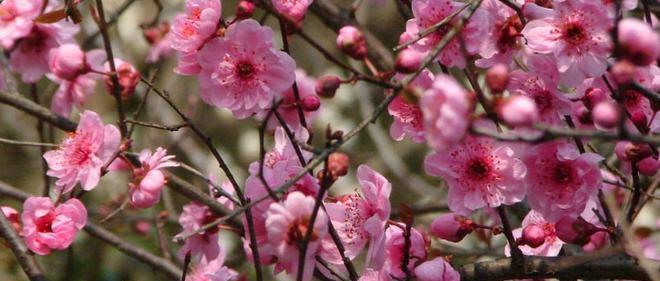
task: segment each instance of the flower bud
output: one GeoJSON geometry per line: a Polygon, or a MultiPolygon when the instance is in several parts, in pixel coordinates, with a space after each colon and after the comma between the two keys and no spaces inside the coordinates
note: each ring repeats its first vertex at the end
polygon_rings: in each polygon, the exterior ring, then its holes
{"type": "Polygon", "coordinates": [[[316,82],[315,89],[316,95],[327,98],[332,98],[341,84],[341,81],[339,77],[332,75],[321,76],[316,82]]]}
{"type": "Polygon", "coordinates": [[[57,48],[51,50],[49,57],[49,65],[52,72],[59,77],[66,80],[72,80],[86,70],[86,60],[84,51],[76,44],[65,44],[57,48]]]}
{"type": "Polygon", "coordinates": [[[341,51],[355,59],[360,60],[366,58],[368,51],[366,41],[361,31],[355,27],[351,26],[343,26],[339,31],[336,41],[337,46],[341,51]]]}
{"type": "Polygon", "coordinates": [[[545,242],[546,235],[545,231],[543,227],[537,224],[530,224],[523,228],[522,233],[522,237],[517,242],[522,245],[526,245],[532,248],[536,248],[544,244],[545,242]]]}
{"type": "Polygon", "coordinates": [[[145,236],[149,234],[151,228],[151,224],[148,221],[144,220],[141,220],[137,221],[132,224],[132,228],[135,233],[141,236],[145,236]]]}
{"type": "Polygon", "coordinates": [[[320,100],[317,96],[313,95],[309,95],[311,96],[306,96],[302,98],[301,103],[304,110],[309,112],[318,110],[320,106],[320,100]]]}
{"type": "Polygon", "coordinates": [[[150,45],[153,45],[159,42],[168,34],[170,30],[170,26],[168,22],[162,22],[161,24],[153,27],[149,27],[144,29],[143,31],[143,35],[147,41],[150,45]]]}
{"type": "Polygon", "coordinates": [[[422,61],[422,57],[420,53],[411,49],[403,49],[398,55],[396,59],[395,66],[396,71],[402,73],[413,73],[419,69],[421,65],[422,61]]]}
{"type": "Polygon", "coordinates": [[[640,111],[636,111],[631,113],[630,119],[635,126],[641,133],[646,134],[648,133],[650,129],[648,125],[648,119],[644,112],[640,111]]]}
{"type": "Polygon", "coordinates": [[[503,92],[506,88],[508,84],[509,80],[509,70],[507,66],[503,64],[499,63],[493,66],[486,72],[485,77],[485,82],[487,86],[493,93],[498,94],[503,92]]]}
{"type": "Polygon", "coordinates": [[[434,219],[431,225],[431,233],[439,238],[453,242],[458,242],[462,240],[467,234],[471,233],[474,229],[473,222],[469,219],[463,216],[458,215],[451,213],[443,214],[434,219]]]}
{"type": "Polygon", "coordinates": [[[349,165],[349,158],[346,154],[339,152],[334,152],[329,155],[328,160],[328,170],[333,178],[337,178],[346,175],[348,171],[349,165]]]}
{"type": "MultiPolygon", "coordinates": [[[[122,99],[126,99],[133,95],[136,87],[140,80],[140,75],[138,71],[130,64],[119,59],[115,59],[115,65],[119,82],[120,90],[120,94],[122,99]]],[[[106,88],[110,94],[113,90],[113,84],[112,79],[109,75],[105,79],[106,88]]],[[[105,67],[106,71],[109,72],[111,71],[109,63],[106,62],[105,67]]]]}
{"type": "Polygon", "coordinates": [[[634,77],[636,69],[635,65],[634,65],[627,60],[622,60],[615,63],[610,70],[610,73],[614,81],[620,85],[624,85],[633,82],[634,77]]]}
{"type": "Polygon", "coordinates": [[[648,65],[654,62],[660,53],[660,38],[650,26],[641,20],[630,18],[625,18],[619,22],[618,29],[618,37],[621,55],[633,63],[642,66],[648,65]]]}
{"type": "Polygon", "coordinates": [[[625,161],[639,162],[648,157],[652,156],[652,151],[649,145],[641,143],[623,142],[618,142],[615,147],[615,153],[620,160],[625,161]]]}
{"type": "Polygon", "coordinates": [[[645,158],[637,163],[638,169],[641,174],[651,177],[655,175],[660,168],[660,160],[655,158],[651,156],[645,158]]]}
{"type": "Polygon", "coordinates": [[[534,100],[526,96],[518,95],[510,97],[502,102],[497,108],[497,112],[500,118],[507,124],[514,127],[523,126],[531,126],[539,119],[539,113],[534,100]]]}
{"type": "Polygon", "coordinates": [[[584,97],[583,95],[582,100],[582,101],[586,108],[590,110],[597,104],[607,99],[607,95],[606,94],[602,89],[598,88],[590,88],[585,91],[584,97]]]}
{"type": "Polygon", "coordinates": [[[556,234],[558,238],[567,243],[575,244],[579,245],[583,245],[589,242],[590,236],[600,230],[597,227],[583,219],[581,216],[576,219],[571,217],[564,217],[558,221],[555,226],[556,230],[556,234]]]}
{"type": "Polygon", "coordinates": [[[1,206],[0,209],[16,231],[16,232],[20,232],[21,228],[20,219],[18,212],[14,209],[10,207],[5,206],[1,206]]]}
{"type": "Polygon", "coordinates": [[[607,129],[611,129],[617,126],[621,117],[620,115],[618,106],[612,102],[604,101],[599,103],[593,108],[592,113],[592,119],[595,125],[600,128],[607,129]]]}
{"type": "Polygon", "coordinates": [[[242,0],[238,3],[236,10],[236,18],[241,20],[244,19],[251,18],[255,10],[255,5],[252,1],[242,0]]]}
{"type": "Polygon", "coordinates": [[[579,123],[585,125],[592,125],[593,121],[591,117],[591,113],[588,108],[584,105],[579,105],[578,103],[578,107],[573,108],[573,112],[575,116],[576,116],[579,123]]]}

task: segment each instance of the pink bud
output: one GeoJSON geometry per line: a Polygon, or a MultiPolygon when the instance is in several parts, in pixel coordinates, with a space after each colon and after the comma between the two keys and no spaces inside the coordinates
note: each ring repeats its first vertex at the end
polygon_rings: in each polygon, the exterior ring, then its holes
{"type": "Polygon", "coordinates": [[[593,121],[591,117],[591,113],[588,108],[584,105],[577,104],[579,105],[572,109],[575,116],[576,116],[579,123],[585,125],[592,125],[593,121]]]}
{"type": "Polygon", "coordinates": [[[462,240],[467,234],[471,233],[474,229],[473,222],[469,219],[463,216],[458,215],[451,213],[443,214],[434,219],[431,225],[431,233],[439,238],[453,242],[458,242],[462,240]]]}
{"type": "Polygon", "coordinates": [[[620,117],[619,109],[617,105],[612,102],[604,101],[599,103],[593,108],[592,113],[592,119],[595,125],[601,128],[606,129],[611,129],[615,127],[619,123],[620,117]]]}
{"type": "Polygon", "coordinates": [[[539,115],[538,110],[534,101],[534,100],[526,96],[518,95],[514,95],[503,101],[497,109],[497,112],[500,118],[507,124],[514,127],[521,126],[530,126],[539,119],[539,115]]]}
{"type": "Polygon", "coordinates": [[[523,228],[522,232],[522,236],[519,243],[523,245],[526,245],[532,248],[536,248],[544,244],[545,242],[546,235],[545,231],[543,227],[537,224],[530,224],[523,228]]]}
{"type": "Polygon", "coordinates": [[[655,158],[651,156],[649,156],[638,162],[637,165],[640,173],[647,176],[651,177],[655,175],[660,168],[660,160],[655,158]]]}
{"type": "Polygon", "coordinates": [[[355,27],[351,26],[343,26],[339,31],[336,41],[337,46],[341,51],[355,59],[360,60],[366,58],[368,51],[366,41],[361,31],[355,27]]]}
{"type": "Polygon", "coordinates": [[[630,18],[625,18],[619,22],[618,29],[618,33],[621,55],[637,65],[644,66],[648,65],[654,62],[660,53],[660,38],[650,26],[641,20],[630,18]]]}
{"type": "Polygon", "coordinates": [[[244,19],[251,18],[255,10],[255,5],[253,2],[245,0],[241,0],[238,4],[236,10],[236,17],[239,19],[244,19]]]}
{"type": "Polygon", "coordinates": [[[339,152],[334,152],[329,155],[328,160],[328,169],[333,178],[337,178],[346,175],[348,171],[349,164],[349,158],[346,154],[339,152]]]}
{"type": "Polygon", "coordinates": [[[6,206],[0,206],[0,211],[2,211],[5,216],[12,225],[14,229],[18,232],[20,232],[21,228],[20,219],[18,212],[14,209],[10,207],[6,206]]]}
{"type": "Polygon", "coordinates": [[[623,142],[618,142],[615,147],[615,153],[620,160],[624,161],[628,161],[639,162],[648,157],[652,156],[653,153],[649,145],[641,143],[623,142]]]}
{"type": "Polygon", "coordinates": [[[398,55],[395,63],[395,67],[396,71],[403,73],[412,73],[416,71],[420,68],[422,61],[422,57],[420,53],[411,49],[403,49],[398,55]]]}
{"type": "Polygon", "coordinates": [[[315,89],[316,95],[327,98],[332,98],[341,84],[341,81],[339,77],[332,75],[321,76],[316,82],[315,89]]]}
{"type": "Polygon", "coordinates": [[[313,95],[309,95],[311,96],[306,96],[301,100],[302,106],[305,111],[315,111],[319,109],[320,105],[320,100],[317,96],[313,95]]]}
{"type": "Polygon", "coordinates": [[[153,45],[159,42],[168,34],[170,30],[170,26],[168,22],[162,22],[161,24],[153,27],[149,27],[144,29],[143,31],[143,35],[150,45],[153,45]]]}
{"type": "Polygon", "coordinates": [[[85,54],[77,44],[65,44],[57,48],[51,50],[49,58],[49,65],[54,75],[66,80],[72,80],[86,70],[86,63],[85,54]]]}
{"type": "MultiPolygon", "coordinates": [[[[130,64],[119,59],[115,59],[115,65],[119,82],[120,88],[120,94],[122,99],[126,99],[133,95],[136,87],[140,80],[140,75],[138,71],[130,64]]],[[[112,93],[113,85],[112,78],[106,75],[105,82],[108,93],[112,93]]],[[[106,71],[110,72],[111,70],[109,65],[106,61],[105,67],[106,71]]]]}
{"type": "Polygon", "coordinates": [[[134,231],[139,235],[144,236],[148,234],[151,228],[151,224],[147,221],[143,220],[139,220],[139,221],[133,223],[132,225],[133,231],[134,231]]]}
{"type": "Polygon", "coordinates": [[[598,88],[590,88],[585,91],[584,97],[583,95],[582,100],[582,101],[587,108],[587,109],[591,110],[598,103],[607,99],[607,95],[606,94],[602,89],[598,88]]]}
{"type": "Polygon", "coordinates": [[[575,218],[569,217],[564,217],[558,221],[555,226],[556,230],[556,234],[558,238],[565,242],[579,245],[583,245],[589,242],[589,237],[595,233],[600,230],[597,227],[583,219],[582,217],[575,218]]]}
{"type": "Polygon", "coordinates": [[[641,111],[636,111],[631,113],[630,119],[635,126],[640,132],[644,134],[648,133],[650,129],[648,125],[648,119],[644,112],[640,110],[641,111]]]}
{"type": "Polygon", "coordinates": [[[636,69],[635,65],[634,65],[627,60],[622,60],[615,63],[611,68],[610,73],[614,81],[619,84],[622,85],[628,84],[632,82],[634,78],[636,69]]]}
{"type": "Polygon", "coordinates": [[[485,77],[485,82],[489,89],[494,93],[502,93],[506,88],[508,84],[509,80],[509,70],[507,66],[503,64],[499,63],[493,66],[486,72],[485,77]]]}

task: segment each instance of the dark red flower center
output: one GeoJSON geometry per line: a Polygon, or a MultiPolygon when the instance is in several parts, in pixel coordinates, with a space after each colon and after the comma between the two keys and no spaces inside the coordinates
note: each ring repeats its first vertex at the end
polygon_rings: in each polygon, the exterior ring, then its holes
{"type": "Polygon", "coordinates": [[[578,23],[568,23],[564,28],[563,36],[566,42],[567,42],[572,45],[579,45],[584,42],[587,37],[587,35],[586,31],[582,25],[578,23]]]}
{"type": "MultiPolygon", "coordinates": [[[[289,226],[287,233],[287,237],[286,242],[289,244],[299,244],[303,241],[308,229],[309,222],[309,218],[303,217],[304,218],[295,219],[289,226]]],[[[311,234],[310,241],[314,241],[318,238],[318,234],[313,230],[311,234]]]]}
{"type": "Polygon", "coordinates": [[[236,70],[239,77],[243,79],[247,79],[251,77],[254,73],[254,67],[251,63],[247,62],[240,62],[237,67],[236,70]]]}
{"type": "Polygon", "coordinates": [[[470,176],[476,179],[480,179],[484,178],[488,175],[490,168],[488,164],[482,159],[473,159],[468,165],[468,172],[470,176]]]}
{"type": "Polygon", "coordinates": [[[41,217],[39,217],[35,219],[35,223],[37,230],[37,232],[44,232],[48,233],[49,232],[53,232],[52,228],[52,224],[55,218],[55,214],[53,212],[49,212],[49,213],[41,217]]]}
{"type": "Polygon", "coordinates": [[[573,178],[571,166],[568,164],[564,163],[560,163],[555,167],[554,172],[554,178],[556,182],[564,184],[571,182],[572,178],[573,178]]]}
{"type": "Polygon", "coordinates": [[[520,37],[523,26],[518,16],[516,15],[510,17],[505,21],[501,25],[498,30],[499,34],[497,44],[498,49],[502,52],[516,48],[518,45],[518,37],[520,37]]]}

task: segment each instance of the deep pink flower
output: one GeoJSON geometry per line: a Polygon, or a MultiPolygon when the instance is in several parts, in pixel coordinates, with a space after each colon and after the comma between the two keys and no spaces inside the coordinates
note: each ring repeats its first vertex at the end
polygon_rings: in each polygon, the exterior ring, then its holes
{"type": "MultiPolygon", "coordinates": [[[[328,216],[335,227],[345,247],[345,254],[350,260],[358,255],[367,243],[370,242],[367,254],[367,265],[379,254],[379,250],[383,247],[385,228],[390,215],[390,205],[389,198],[391,191],[391,183],[383,176],[364,164],[358,167],[357,175],[362,195],[356,193],[342,196],[334,203],[326,203],[326,209],[328,216]]],[[[321,255],[329,262],[335,264],[342,264],[342,259],[332,239],[328,238],[323,243],[323,251],[321,255]]]]}
{"type": "Polygon", "coordinates": [[[21,234],[25,239],[28,248],[39,255],[45,255],[49,254],[51,249],[61,250],[69,247],[75,239],[77,232],[83,228],[87,221],[87,212],[83,204],[77,199],[73,198],[56,206],[48,197],[30,197],[24,202],[23,209],[21,216],[23,227],[21,234]]]}
{"type": "Polygon", "coordinates": [[[447,213],[439,216],[434,219],[430,227],[431,233],[439,238],[449,241],[454,242],[458,242],[462,240],[466,235],[470,233],[475,229],[474,222],[465,216],[457,215],[453,213],[447,213]]]}
{"type": "MultiPolygon", "coordinates": [[[[386,230],[385,239],[385,253],[377,258],[385,258],[383,265],[384,269],[390,272],[391,276],[395,278],[404,278],[405,274],[402,269],[401,266],[404,254],[404,247],[405,241],[403,229],[405,227],[402,223],[397,226],[392,225],[386,230]]],[[[410,239],[409,258],[408,268],[409,272],[413,272],[415,265],[422,261],[426,260],[427,253],[426,250],[426,239],[419,231],[414,228],[412,228],[410,239]]]]}
{"type": "Polygon", "coordinates": [[[7,0],[0,3],[0,44],[5,49],[9,49],[13,46],[17,39],[23,38],[29,34],[34,24],[33,20],[40,14],[44,2],[40,0],[7,0]]]}
{"type": "Polygon", "coordinates": [[[62,21],[52,24],[34,24],[31,30],[27,36],[22,38],[10,55],[10,63],[13,71],[20,73],[23,81],[27,83],[35,83],[45,74],[49,72],[49,58],[50,50],[62,44],[73,42],[74,36],[79,30],[79,26],[69,22],[62,21]]]}
{"type": "Polygon", "coordinates": [[[180,165],[176,162],[170,160],[175,157],[172,155],[167,155],[167,151],[159,146],[153,154],[148,150],[144,150],[140,153],[139,158],[142,166],[133,170],[133,180],[129,185],[130,202],[133,207],[140,208],[148,208],[154,205],[159,201],[161,192],[166,182],[166,175],[160,170],[169,167],[175,167],[180,165]]]}
{"type": "Polygon", "coordinates": [[[119,147],[120,141],[120,134],[117,128],[112,125],[104,125],[99,116],[94,111],[86,111],[81,114],[80,121],[77,130],[64,140],[58,149],[46,152],[43,156],[49,167],[47,175],[58,178],[56,182],[56,190],[61,193],[66,193],[70,191],[74,188],[75,184],[79,182],[84,190],[90,190],[97,186],[99,182],[101,174],[101,168],[107,163],[119,147]]]}
{"type": "Polygon", "coordinates": [[[475,60],[475,65],[484,68],[490,67],[499,63],[507,65],[511,62],[512,58],[520,53],[523,41],[521,33],[523,25],[514,10],[508,7],[497,0],[486,0],[481,3],[480,7],[481,13],[475,13],[467,25],[479,25],[486,28],[485,34],[485,38],[480,38],[483,42],[479,49],[479,54],[482,58],[475,60]]]}
{"type": "MultiPolygon", "coordinates": [[[[404,136],[409,136],[412,141],[420,143],[425,140],[425,132],[423,123],[424,121],[422,112],[420,106],[408,96],[404,96],[398,95],[388,106],[388,113],[393,117],[394,121],[390,128],[390,136],[397,141],[403,140],[404,136]]],[[[433,75],[429,70],[424,70],[409,84],[411,85],[410,89],[416,91],[422,92],[430,88],[433,82],[433,75]]]]}
{"type": "Polygon", "coordinates": [[[172,48],[181,52],[188,53],[197,51],[216,31],[217,26],[221,17],[221,2],[216,0],[185,0],[185,13],[177,15],[173,21],[171,33],[175,35],[172,44],[172,48]]]}
{"type": "Polygon", "coordinates": [[[441,74],[435,77],[431,88],[427,89],[421,97],[420,104],[424,119],[424,125],[426,138],[429,146],[437,151],[441,151],[449,149],[453,146],[461,141],[469,125],[469,115],[472,108],[472,103],[467,93],[454,79],[449,76],[441,74]]]}
{"type": "MultiPolygon", "coordinates": [[[[557,256],[563,246],[564,242],[558,238],[556,233],[555,224],[547,221],[545,219],[541,214],[533,210],[531,210],[525,217],[522,223],[522,227],[514,230],[513,231],[514,238],[522,242],[532,242],[524,240],[523,231],[531,227],[538,227],[543,232],[541,236],[543,237],[540,245],[531,245],[523,243],[518,243],[519,248],[525,255],[548,256],[557,256]]],[[[508,243],[505,249],[506,256],[510,256],[510,249],[508,243]]]]}
{"type": "Polygon", "coordinates": [[[295,21],[302,21],[306,13],[309,6],[314,0],[272,0],[273,7],[277,10],[277,12],[295,21]]]}
{"type": "Polygon", "coordinates": [[[509,205],[521,201],[525,196],[525,191],[522,181],[525,177],[527,169],[520,159],[516,158],[516,152],[511,146],[498,143],[489,138],[483,137],[467,136],[462,143],[445,152],[436,152],[428,156],[425,160],[425,168],[428,174],[442,177],[447,183],[449,189],[448,198],[448,204],[450,209],[458,214],[469,215],[472,211],[486,207],[494,208],[503,205],[509,205]]]}
{"type": "Polygon", "coordinates": [[[229,109],[238,118],[244,118],[268,108],[272,102],[273,98],[278,97],[293,84],[295,77],[295,63],[292,58],[285,53],[275,49],[272,44],[272,30],[268,27],[260,26],[258,22],[251,19],[247,19],[231,25],[227,29],[224,37],[212,39],[201,50],[198,55],[198,61],[201,66],[200,81],[200,91],[202,99],[209,104],[229,109]]]}
{"type": "Polygon", "coordinates": [[[548,222],[555,222],[563,216],[577,217],[584,209],[588,200],[599,188],[601,184],[601,174],[597,163],[603,159],[598,154],[590,153],[580,154],[574,146],[562,141],[555,141],[541,144],[530,147],[524,156],[523,160],[527,167],[535,167],[528,170],[528,174],[524,179],[528,197],[528,202],[534,211],[538,211],[548,222]]]}
{"type": "Polygon", "coordinates": [[[552,11],[545,17],[528,22],[521,33],[527,40],[527,46],[534,52],[545,54],[553,54],[557,61],[558,68],[562,76],[562,82],[569,86],[574,86],[580,83],[585,77],[596,77],[602,75],[607,68],[606,59],[609,55],[610,47],[609,30],[613,24],[608,16],[606,7],[599,1],[583,0],[567,0],[567,1],[555,3],[552,11]]]}
{"type": "MultiPolygon", "coordinates": [[[[275,250],[276,255],[278,259],[276,264],[275,271],[279,272],[283,270],[290,274],[297,274],[298,270],[299,246],[306,235],[315,203],[315,198],[296,191],[289,194],[283,202],[271,204],[267,212],[266,226],[268,234],[268,242],[275,250]]],[[[321,242],[327,234],[327,228],[328,218],[324,211],[320,209],[314,222],[311,236],[308,243],[305,255],[305,265],[303,279],[305,281],[311,280],[315,265],[315,261],[314,257],[318,254],[321,242]]]]}
{"type": "Polygon", "coordinates": [[[343,27],[338,31],[338,35],[336,39],[336,44],[338,49],[339,49],[344,53],[357,60],[361,60],[367,57],[368,53],[368,49],[367,45],[366,40],[363,33],[358,28],[348,25],[343,27]]]}
{"type": "Polygon", "coordinates": [[[212,222],[218,218],[210,211],[208,206],[203,205],[193,202],[184,206],[181,214],[178,220],[183,230],[179,235],[195,232],[196,234],[185,240],[185,245],[178,251],[179,257],[185,257],[189,252],[191,256],[202,256],[204,261],[211,261],[219,258],[223,260],[224,254],[218,242],[218,228],[213,228],[198,234],[199,229],[204,225],[212,222]]]}
{"type": "Polygon", "coordinates": [[[422,263],[413,270],[417,280],[422,281],[460,281],[460,274],[442,257],[438,257],[431,260],[429,260],[422,263]]]}

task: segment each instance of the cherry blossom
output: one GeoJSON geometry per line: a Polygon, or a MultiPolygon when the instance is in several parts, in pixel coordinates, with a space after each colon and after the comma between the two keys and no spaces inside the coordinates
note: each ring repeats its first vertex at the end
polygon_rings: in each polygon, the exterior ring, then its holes
{"type": "MultiPolygon", "coordinates": [[[[424,121],[422,112],[420,107],[414,100],[415,92],[410,95],[397,96],[388,107],[388,112],[394,119],[394,121],[390,127],[390,134],[392,138],[398,141],[403,140],[404,136],[408,136],[415,142],[423,142],[425,139],[424,121]]],[[[423,91],[430,88],[433,80],[433,75],[429,70],[424,70],[411,84],[410,91],[423,91]]]]}
{"type": "MultiPolygon", "coordinates": [[[[386,270],[389,271],[391,276],[395,278],[404,278],[405,274],[401,267],[405,249],[404,247],[405,241],[403,228],[406,227],[402,224],[389,226],[385,232],[385,255],[377,257],[380,259],[384,258],[383,265],[386,270]]],[[[416,264],[425,260],[427,255],[426,246],[426,239],[419,231],[412,227],[410,235],[410,241],[408,271],[411,272],[414,270],[416,264]]],[[[379,264],[377,260],[375,265],[379,264]]]]}
{"type": "Polygon", "coordinates": [[[193,202],[184,206],[181,214],[178,220],[183,229],[179,235],[190,233],[196,233],[187,239],[184,245],[179,251],[179,256],[184,257],[189,253],[192,256],[202,256],[204,261],[212,261],[220,257],[224,257],[224,253],[218,242],[218,228],[213,228],[200,233],[199,230],[204,225],[214,221],[217,217],[210,211],[209,207],[193,202]]]}
{"type": "Polygon", "coordinates": [[[314,0],[271,0],[272,3],[275,9],[281,14],[295,21],[302,21],[306,13],[309,6],[314,0]]]}
{"type": "Polygon", "coordinates": [[[438,151],[444,151],[449,149],[454,145],[460,142],[468,128],[469,122],[469,115],[472,108],[472,103],[466,91],[452,78],[446,75],[437,75],[434,79],[432,87],[426,90],[420,100],[420,106],[424,119],[425,134],[428,145],[438,151]]]}
{"type": "Polygon", "coordinates": [[[460,276],[458,272],[442,257],[438,257],[436,258],[422,263],[414,269],[415,277],[416,275],[417,280],[424,281],[460,281],[460,276]]]}
{"type": "Polygon", "coordinates": [[[141,163],[141,167],[133,169],[133,180],[129,185],[129,193],[131,205],[137,208],[147,208],[153,206],[159,201],[161,192],[166,182],[166,176],[161,170],[168,167],[175,167],[180,165],[176,162],[170,160],[175,157],[171,155],[167,155],[167,151],[159,146],[152,154],[149,150],[144,150],[139,154],[139,159],[141,163]]]}
{"type": "Polygon", "coordinates": [[[30,197],[23,203],[23,212],[21,216],[23,227],[21,234],[25,238],[26,244],[30,250],[39,255],[48,255],[51,250],[62,250],[68,248],[73,242],[78,232],[84,227],[87,222],[87,211],[81,202],[77,199],[73,198],[56,206],[48,197],[30,197]]]}

